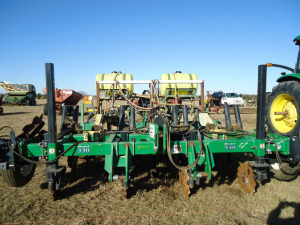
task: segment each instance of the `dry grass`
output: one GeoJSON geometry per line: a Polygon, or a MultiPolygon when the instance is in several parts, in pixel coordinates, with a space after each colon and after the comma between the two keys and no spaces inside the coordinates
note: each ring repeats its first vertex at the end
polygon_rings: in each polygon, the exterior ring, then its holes
{"type": "MultiPolygon", "coordinates": [[[[46,179],[43,166],[39,166],[34,177],[30,183],[24,187],[18,188],[12,188],[1,180],[0,191],[0,223],[6,223],[25,224],[22,222],[33,222],[37,224],[268,224],[300,224],[300,194],[298,190],[300,185],[300,178],[290,182],[282,182],[272,179],[264,184],[260,184],[257,191],[254,195],[247,195],[240,188],[235,176],[238,162],[245,160],[248,156],[234,155],[230,169],[230,176],[224,180],[216,171],[213,181],[202,183],[199,189],[195,190],[189,199],[183,198],[177,179],[177,172],[169,165],[162,164],[158,171],[153,168],[147,172],[147,168],[143,168],[144,164],[142,161],[135,179],[137,191],[130,199],[124,199],[124,191],[120,182],[109,183],[103,168],[103,160],[98,158],[88,163],[80,162],[75,182],[63,188],[60,200],[52,201],[50,192],[44,189],[42,184],[46,179]]],[[[38,106],[32,107],[4,107],[5,114],[0,116],[1,126],[8,125],[13,127],[18,135],[24,125],[31,121],[33,117],[42,113],[42,103],[46,100],[38,100],[38,106]]],[[[255,126],[255,115],[242,115],[245,130],[252,130],[255,126]]],[[[0,135],[6,134],[8,131],[1,131],[0,135]]],[[[66,160],[62,159],[61,163],[66,165],[66,160]]],[[[222,115],[213,115],[222,119],[222,115]]],[[[68,168],[66,176],[70,175],[68,168]]]]}

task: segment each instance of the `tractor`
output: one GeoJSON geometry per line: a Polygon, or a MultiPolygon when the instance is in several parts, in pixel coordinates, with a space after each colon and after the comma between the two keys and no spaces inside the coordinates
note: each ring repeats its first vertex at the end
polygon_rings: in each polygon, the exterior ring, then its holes
{"type": "MultiPolygon", "coordinates": [[[[280,73],[283,75],[277,79],[278,85],[273,87],[272,91],[269,95],[266,105],[266,123],[268,128],[268,132],[270,132],[289,137],[300,137],[300,122],[299,118],[300,108],[300,48],[299,46],[299,50],[297,59],[296,64],[294,69],[280,64],[267,63],[267,67],[276,67],[285,69],[291,72],[287,74],[284,72],[280,73]]],[[[277,162],[272,167],[271,171],[274,172],[274,177],[283,180],[289,180],[294,179],[296,175],[291,175],[279,169],[277,162]]],[[[293,171],[295,166],[293,163],[284,162],[282,165],[283,170],[289,171],[293,171]]],[[[296,45],[300,46],[300,42],[300,36],[298,36],[293,40],[296,45]]]]}

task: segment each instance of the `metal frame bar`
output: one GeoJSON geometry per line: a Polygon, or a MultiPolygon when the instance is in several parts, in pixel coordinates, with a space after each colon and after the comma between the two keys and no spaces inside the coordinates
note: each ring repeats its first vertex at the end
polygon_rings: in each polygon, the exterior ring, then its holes
{"type": "Polygon", "coordinates": [[[266,99],[266,89],[267,69],[267,65],[259,65],[258,68],[258,79],[257,106],[257,114],[256,133],[256,138],[260,140],[264,140],[266,138],[265,125],[265,119],[266,111],[265,107],[266,99]]]}
{"type": "Polygon", "coordinates": [[[124,84],[150,84],[153,82],[155,82],[161,84],[197,84],[201,84],[205,82],[202,80],[152,80],[119,80],[113,81],[115,80],[110,80],[108,81],[96,81],[96,83],[101,84],[117,84],[115,83],[124,84]]]}

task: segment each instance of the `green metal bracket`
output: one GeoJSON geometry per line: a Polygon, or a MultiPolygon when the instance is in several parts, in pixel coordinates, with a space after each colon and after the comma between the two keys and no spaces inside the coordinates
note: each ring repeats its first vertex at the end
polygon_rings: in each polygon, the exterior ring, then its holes
{"type": "Polygon", "coordinates": [[[124,156],[125,158],[125,163],[126,161],[125,168],[125,181],[128,182],[129,178],[129,173],[131,169],[132,161],[132,157],[131,153],[129,149],[129,144],[126,144],[126,156],[124,156]]]}
{"type": "MultiPolygon", "coordinates": [[[[193,163],[196,159],[195,149],[194,145],[195,147],[195,143],[189,143],[191,144],[187,147],[188,157],[188,162],[189,164],[193,163]]],[[[194,180],[198,179],[197,178],[197,174],[196,165],[190,169],[191,173],[194,173],[194,180]]]]}
{"type": "Polygon", "coordinates": [[[109,179],[112,183],[114,175],[114,168],[117,167],[124,167],[125,171],[125,181],[128,182],[129,178],[129,173],[131,169],[132,165],[132,155],[130,150],[129,147],[132,144],[125,144],[126,152],[125,150],[125,155],[120,155],[118,149],[118,145],[119,143],[117,141],[116,146],[117,144],[116,149],[114,145],[112,145],[111,150],[111,154],[105,156],[105,169],[109,174],[109,179]]]}
{"type": "Polygon", "coordinates": [[[258,156],[265,156],[266,142],[267,141],[263,140],[256,139],[255,142],[255,147],[254,154],[258,156]]]}
{"type": "Polygon", "coordinates": [[[208,175],[208,179],[210,180],[212,176],[212,169],[215,165],[213,155],[209,150],[208,145],[208,143],[205,148],[205,171],[208,175]]]}
{"type": "Polygon", "coordinates": [[[48,159],[49,161],[55,159],[57,155],[58,151],[57,153],[57,144],[55,143],[49,143],[48,146],[48,159]]]}

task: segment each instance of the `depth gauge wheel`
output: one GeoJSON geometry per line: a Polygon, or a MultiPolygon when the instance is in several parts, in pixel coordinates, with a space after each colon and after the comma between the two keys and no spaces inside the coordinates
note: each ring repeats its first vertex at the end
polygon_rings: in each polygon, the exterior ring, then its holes
{"type": "Polygon", "coordinates": [[[12,169],[4,170],[2,172],[3,179],[11,186],[16,187],[20,187],[26,185],[32,178],[34,174],[36,167],[36,165],[34,164],[26,164],[28,165],[16,166],[15,170],[12,169]]]}
{"type": "Polygon", "coordinates": [[[283,163],[281,167],[281,169],[278,163],[273,163],[275,164],[271,164],[271,167],[270,172],[272,172],[274,177],[279,180],[284,181],[289,181],[293,180],[298,177],[299,171],[300,170],[296,168],[295,165],[291,165],[288,163],[283,163]]]}
{"type": "Polygon", "coordinates": [[[271,94],[269,95],[266,108],[266,123],[268,127],[268,131],[274,133],[290,137],[299,135],[300,125],[299,117],[300,105],[300,83],[296,81],[286,81],[280,83],[275,87],[273,89],[271,94]]]}

